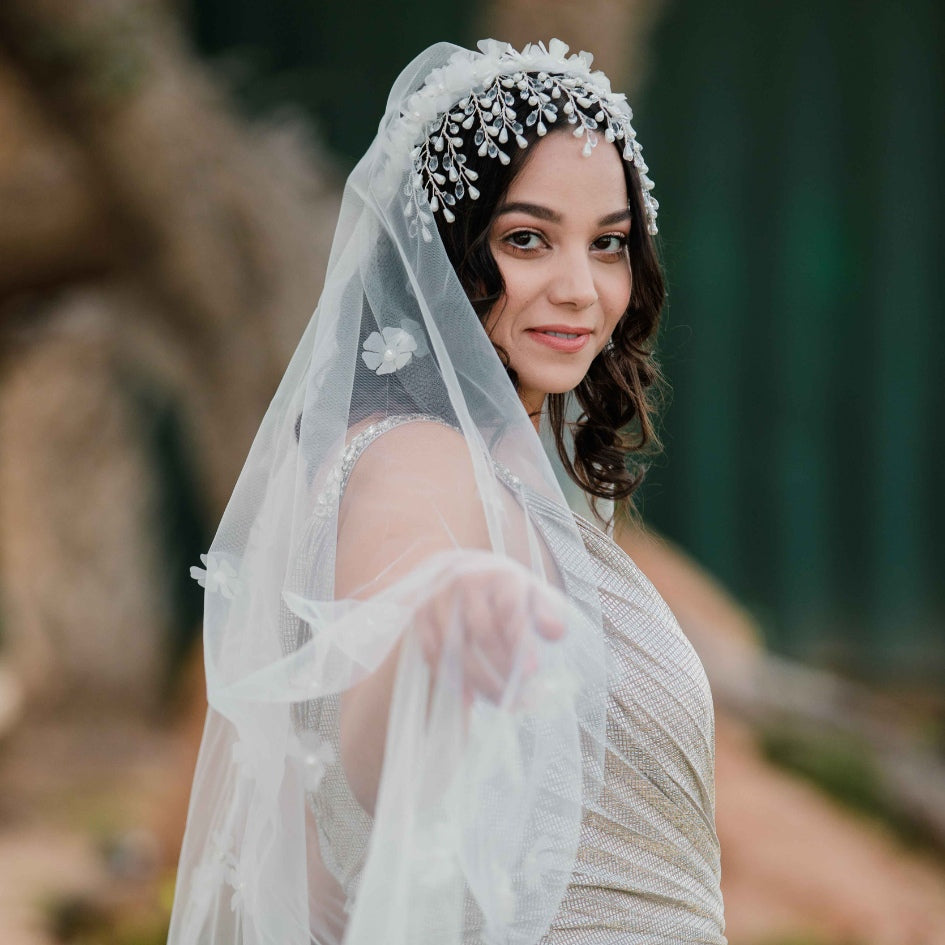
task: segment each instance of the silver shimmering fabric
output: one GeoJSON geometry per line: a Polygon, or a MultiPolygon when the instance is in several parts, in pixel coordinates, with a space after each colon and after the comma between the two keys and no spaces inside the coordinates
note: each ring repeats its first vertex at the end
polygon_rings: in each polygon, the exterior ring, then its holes
{"type": "Polygon", "coordinates": [[[598,945],[617,943],[724,943],[718,843],[714,823],[714,721],[710,691],[702,665],[665,602],[622,549],[591,524],[578,517],[580,532],[597,570],[603,616],[612,660],[608,706],[606,779],[603,796],[586,806],[577,864],[566,898],[546,942],[550,945],[598,945]]]}
{"type": "MultiPolygon", "coordinates": [[[[565,897],[541,945],[725,945],[720,884],[720,855],[714,821],[714,719],[710,690],[701,662],[669,609],[654,587],[618,545],[589,521],[574,516],[593,565],[611,660],[608,699],[604,791],[586,799],[578,856],[565,897]]],[[[337,765],[310,800],[333,861],[326,864],[348,896],[354,896],[372,822],[351,794],[337,765]]],[[[562,568],[566,586],[573,575],[585,573],[586,563],[566,561],[568,543],[554,540],[561,513],[536,497],[523,495],[519,480],[497,467],[499,478],[531,508],[562,568]]],[[[331,481],[342,490],[358,457],[377,437],[403,423],[437,418],[406,414],[388,418],[363,430],[347,448],[331,481]]],[[[336,734],[338,705],[334,699],[311,705],[301,725],[336,734]]],[[[480,942],[472,908],[466,931],[470,945],[480,942]]]]}

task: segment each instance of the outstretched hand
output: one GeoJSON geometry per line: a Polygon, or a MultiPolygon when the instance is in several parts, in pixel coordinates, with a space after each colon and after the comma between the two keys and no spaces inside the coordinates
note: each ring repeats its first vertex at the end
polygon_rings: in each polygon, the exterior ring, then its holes
{"type": "Polygon", "coordinates": [[[561,598],[531,575],[513,565],[505,566],[500,559],[495,564],[481,570],[467,571],[448,577],[418,610],[413,624],[432,672],[437,673],[444,658],[458,659],[461,664],[464,700],[468,705],[477,693],[493,702],[500,702],[514,674],[525,680],[538,667],[537,638],[554,641],[564,636],[565,628],[561,598]]]}

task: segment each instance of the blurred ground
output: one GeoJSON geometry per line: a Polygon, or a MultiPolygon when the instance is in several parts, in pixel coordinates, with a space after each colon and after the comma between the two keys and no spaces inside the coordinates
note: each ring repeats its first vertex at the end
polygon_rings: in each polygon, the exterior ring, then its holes
{"type": "Polygon", "coordinates": [[[938,945],[945,940],[945,867],[942,862],[905,848],[887,828],[851,813],[812,786],[765,763],[759,755],[749,731],[732,718],[721,717],[717,733],[718,828],[723,857],[723,880],[729,936],[733,944],[776,941],[804,941],[871,945],[938,945]]]}
{"type": "MultiPolygon", "coordinates": [[[[192,665],[194,682],[181,700],[182,712],[162,722],[123,720],[112,715],[59,717],[25,724],[0,749],[0,941],[5,945],[48,945],[64,939],[89,945],[155,945],[162,940],[176,855],[204,709],[197,664],[192,665]]],[[[717,822],[723,854],[723,884],[730,941],[734,945],[936,945],[945,941],[945,860],[906,847],[887,826],[852,813],[813,786],[765,761],[748,726],[723,709],[717,716],[717,822]]],[[[674,608],[698,648],[705,646],[707,633],[737,650],[755,647],[739,608],[672,547],[631,537],[625,543],[674,608]]]]}
{"type": "MultiPolygon", "coordinates": [[[[0,457],[4,653],[25,683],[34,667],[33,706],[40,691],[57,697],[0,741],[0,945],[158,945],[162,940],[204,707],[198,683],[155,718],[164,674],[153,655],[166,652],[166,592],[149,560],[154,529],[146,508],[158,474],[146,464],[140,404],[130,396],[128,378],[148,382],[171,406],[187,407],[199,482],[214,514],[223,506],[256,424],[315,300],[337,210],[338,181],[295,119],[251,126],[233,116],[223,93],[195,60],[163,6],[4,0],[0,11],[0,165],[0,296],[3,446],[0,457]],[[49,36],[62,38],[61,57],[44,58],[49,36]],[[132,11],[111,21],[105,8],[132,11]]],[[[746,723],[722,706],[718,720],[718,826],[723,852],[723,883],[732,945],[941,945],[945,940],[945,865],[908,847],[888,827],[856,815],[809,784],[765,762],[746,723]]],[[[760,649],[746,615],[694,566],[670,547],[631,537],[631,554],[666,597],[707,664],[735,679],[760,649]]],[[[495,35],[535,39],[532,15],[575,47],[593,46],[609,71],[622,59],[646,63],[644,55],[620,56],[631,32],[638,52],[661,1],[572,3],[524,0],[519,4],[491,4],[495,35]],[[606,19],[612,26],[604,43],[583,37],[606,19]]]]}
{"type": "MultiPolygon", "coordinates": [[[[106,911],[138,901],[157,903],[155,886],[156,842],[150,831],[140,832],[140,824],[154,824],[156,811],[169,790],[169,779],[183,775],[172,761],[180,736],[150,726],[108,717],[100,719],[61,719],[25,725],[4,748],[0,764],[0,941],[7,945],[44,945],[91,926],[96,927],[106,911]],[[116,842],[124,833],[134,831],[137,824],[141,839],[138,850],[122,864],[116,842]],[[144,883],[133,875],[140,870],[144,883]]],[[[110,941],[98,933],[94,941],[110,941]]]]}

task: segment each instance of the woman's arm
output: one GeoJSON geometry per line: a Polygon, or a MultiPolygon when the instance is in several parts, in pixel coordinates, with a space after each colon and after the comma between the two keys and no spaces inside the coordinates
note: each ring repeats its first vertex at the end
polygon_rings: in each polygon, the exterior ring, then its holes
{"type": "MultiPolygon", "coordinates": [[[[563,623],[551,597],[540,583],[506,557],[490,554],[492,546],[466,441],[457,432],[436,424],[416,422],[389,431],[365,451],[352,471],[340,508],[335,583],[336,598],[368,598],[396,584],[436,554],[466,552],[421,595],[408,632],[418,634],[431,669],[435,672],[447,633],[458,633],[464,698],[470,702],[475,691],[498,701],[515,661],[526,657],[528,627],[550,640],[563,634],[563,623]]],[[[401,647],[399,642],[376,671],[342,694],[340,719],[341,761],[354,796],[369,813],[374,811],[383,764],[388,714],[401,647]]],[[[521,517],[521,511],[510,496],[504,515],[521,517]]]]}

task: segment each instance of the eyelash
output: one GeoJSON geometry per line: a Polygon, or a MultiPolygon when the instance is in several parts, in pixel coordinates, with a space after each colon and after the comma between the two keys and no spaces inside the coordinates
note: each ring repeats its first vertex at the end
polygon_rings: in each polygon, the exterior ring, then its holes
{"type": "Polygon", "coordinates": [[[617,250],[605,251],[607,255],[620,255],[628,248],[629,238],[625,233],[611,233],[600,237],[596,242],[603,240],[617,239],[619,248],[617,250]]]}
{"type": "MultiPolygon", "coordinates": [[[[541,234],[535,231],[526,229],[521,229],[508,234],[503,240],[511,249],[526,254],[534,252],[539,247],[520,246],[515,242],[516,238],[525,236],[536,237],[545,242],[541,234]]],[[[612,233],[603,235],[594,241],[593,245],[602,241],[616,239],[619,243],[619,248],[615,250],[599,250],[603,255],[613,257],[621,256],[625,251],[629,241],[627,235],[623,233],[612,233]]]]}

